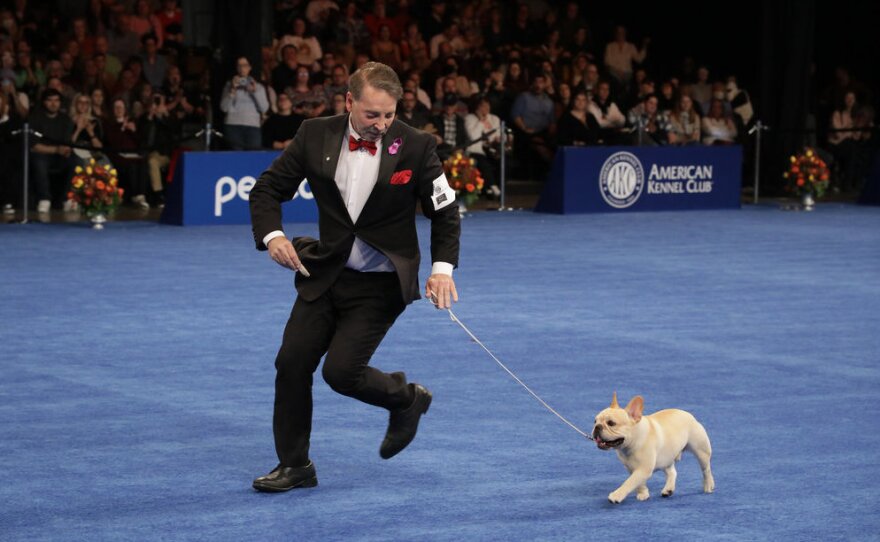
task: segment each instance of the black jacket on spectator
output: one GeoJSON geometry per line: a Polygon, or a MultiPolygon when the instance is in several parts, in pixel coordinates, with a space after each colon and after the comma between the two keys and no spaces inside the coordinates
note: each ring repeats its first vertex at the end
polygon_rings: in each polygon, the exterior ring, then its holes
{"type": "Polygon", "coordinates": [[[597,144],[600,127],[596,119],[589,113],[586,114],[586,124],[582,123],[568,111],[562,114],[557,124],[557,141],[559,146],[572,146],[593,145],[597,144]]]}
{"type": "Polygon", "coordinates": [[[305,118],[304,116],[294,113],[287,115],[273,114],[266,120],[262,127],[262,143],[265,148],[269,149],[273,149],[273,142],[284,142],[293,138],[296,134],[305,118]]]}

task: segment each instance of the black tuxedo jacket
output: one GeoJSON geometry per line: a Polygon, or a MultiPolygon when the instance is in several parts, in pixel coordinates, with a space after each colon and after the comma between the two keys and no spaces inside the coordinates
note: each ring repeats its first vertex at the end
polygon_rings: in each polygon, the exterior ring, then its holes
{"type": "Polygon", "coordinates": [[[334,178],[341,148],[348,126],[348,114],[305,120],[289,146],[260,177],[251,191],[249,199],[254,238],[258,250],[268,250],[262,240],[270,232],[282,229],[281,203],[293,197],[301,181],[307,178],[318,207],[320,239],[294,237],[293,244],[301,260],[310,273],[310,279],[297,273],[296,284],[299,295],[308,301],[318,298],[335,282],[347,261],[356,236],[387,256],[397,272],[404,301],[408,303],[420,298],[418,275],[420,256],[415,224],[416,203],[420,201],[423,214],[431,220],[431,259],[458,266],[460,221],[454,194],[444,180],[434,183],[444,172],[437,156],[435,138],[395,120],[383,137],[377,182],[356,222],[352,222],[334,178]],[[411,174],[407,182],[403,182],[407,171],[411,174]]]}

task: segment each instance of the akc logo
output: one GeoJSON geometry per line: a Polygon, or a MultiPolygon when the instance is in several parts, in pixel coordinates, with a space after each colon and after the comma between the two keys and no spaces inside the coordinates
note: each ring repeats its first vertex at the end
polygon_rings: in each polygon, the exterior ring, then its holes
{"type": "Polygon", "coordinates": [[[610,206],[620,209],[628,207],[635,203],[640,196],[644,187],[644,170],[640,161],[636,156],[628,152],[616,152],[607,158],[602,167],[599,176],[600,191],[603,198],[610,206]]]}

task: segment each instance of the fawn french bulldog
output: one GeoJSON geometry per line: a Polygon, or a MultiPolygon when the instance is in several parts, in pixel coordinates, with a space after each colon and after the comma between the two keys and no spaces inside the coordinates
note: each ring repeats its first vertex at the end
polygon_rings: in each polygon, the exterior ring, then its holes
{"type": "Polygon", "coordinates": [[[703,490],[707,493],[714,492],[714,480],[710,469],[711,447],[709,438],[703,426],[688,412],[677,409],[662,410],[649,415],[643,415],[644,399],[640,396],[633,397],[625,409],[619,406],[615,392],[610,406],[597,414],[592,435],[599,448],[604,450],[615,449],[619,458],[631,474],[620,487],[608,495],[609,502],[620,503],[635,489],[638,500],[647,500],[650,495],[646,483],[655,470],[663,470],[666,475],[666,482],[660,494],[664,497],[671,496],[675,490],[676,476],[675,462],[681,460],[681,454],[685,449],[694,454],[699,462],[703,473],[703,490]]]}

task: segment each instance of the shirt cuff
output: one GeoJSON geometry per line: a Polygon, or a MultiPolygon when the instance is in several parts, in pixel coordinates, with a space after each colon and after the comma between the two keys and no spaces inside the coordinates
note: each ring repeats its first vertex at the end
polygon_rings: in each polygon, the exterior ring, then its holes
{"type": "Polygon", "coordinates": [[[447,275],[451,277],[453,273],[454,266],[452,264],[444,262],[434,262],[432,265],[432,269],[431,274],[442,274],[447,275]]]}
{"type": "Polygon", "coordinates": [[[266,235],[263,239],[263,243],[268,249],[268,244],[272,239],[285,236],[284,232],[280,230],[275,230],[266,235]]]}

